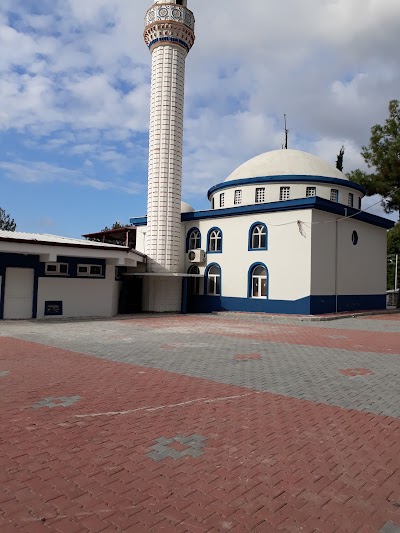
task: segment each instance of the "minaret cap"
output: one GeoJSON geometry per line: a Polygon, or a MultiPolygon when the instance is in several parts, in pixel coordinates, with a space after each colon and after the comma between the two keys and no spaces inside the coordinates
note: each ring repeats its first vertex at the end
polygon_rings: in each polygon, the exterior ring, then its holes
{"type": "Polygon", "coordinates": [[[187,0],[156,0],[152,7],[147,10],[145,17],[145,23],[144,40],[151,52],[156,47],[165,44],[171,44],[183,48],[188,52],[194,44],[195,37],[194,32],[195,19],[193,13],[187,7],[187,0]]]}

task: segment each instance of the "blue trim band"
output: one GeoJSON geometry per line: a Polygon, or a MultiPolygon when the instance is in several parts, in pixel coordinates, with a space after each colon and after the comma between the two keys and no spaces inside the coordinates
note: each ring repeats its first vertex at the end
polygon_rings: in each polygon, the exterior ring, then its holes
{"type": "MultiPolygon", "coordinates": [[[[352,215],[354,219],[387,229],[394,227],[396,223],[393,221],[379,216],[363,212],[358,213],[359,210],[318,197],[308,197],[310,198],[296,199],[292,200],[259,204],[221,209],[197,211],[190,213],[183,213],[180,219],[184,222],[211,219],[225,218],[231,216],[287,211],[309,209],[315,209],[340,215],[341,216],[348,216],[352,215]]],[[[147,225],[147,217],[136,218],[130,219],[132,224],[139,226],[147,225]]]]}
{"type": "Polygon", "coordinates": [[[238,179],[220,183],[210,188],[207,194],[208,200],[210,196],[216,192],[224,189],[247,185],[258,184],[281,183],[296,183],[300,182],[305,183],[324,183],[351,188],[360,192],[365,195],[366,192],[364,187],[351,181],[343,179],[319,176],[299,175],[279,175],[275,176],[264,176],[249,178],[238,179]]]}
{"type": "Polygon", "coordinates": [[[157,38],[151,41],[148,46],[149,50],[150,50],[153,45],[159,42],[171,42],[178,45],[182,47],[188,52],[190,51],[190,48],[186,42],[180,39],[166,36],[168,37],[165,37],[157,38]]]}
{"type": "Polygon", "coordinates": [[[138,227],[147,225],[147,216],[142,217],[130,218],[130,224],[138,227]]]}
{"type": "Polygon", "coordinates": [[[380,227],[387,229],[391,229],[396,223],[391,220],[364,212],[358,213],[359,210],[318,197],[307,198],[261,204],[257,204],[245,206],[195,212],[182,214],[182,221],[193,221],[195,220],[225,218],[231,216],[287,211],[309,209],[317,209],[322,211],[329,212],[343,216],[348,216],[352,215],[355,219],[380,227]]]}
{"type": "MultiPolygon", "coordinates": [[[[294,301],[280,300],[272,300],[265,298],[241,298],[203,295],[205,296],[192,296],[189,303],[191,312],[211,313],[217,311],[258,312],[258,313],[312,315],[327,314],[335,313],[335,296],[308,296],[294,301]]],[[[381,295],[346,295],[338,296],[338,312],[344,312],[385,309],[386,307],[386,294],[381,295]]]]}

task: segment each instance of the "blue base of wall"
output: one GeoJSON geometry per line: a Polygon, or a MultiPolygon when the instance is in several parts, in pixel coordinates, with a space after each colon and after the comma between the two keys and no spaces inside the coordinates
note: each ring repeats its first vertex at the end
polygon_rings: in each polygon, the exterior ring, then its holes
{"type": "MultiPolygon", "coordinates": [[[[219,311],[254,312],[276,314],[288,314],[311,315],[334,313],[336,312],[336,296],[311,296],[292,301],[280,300],[241,298],[206,296],[191,296],[188,300],[188,312],[194,312],[207,313],[219,311]]],[[[381,295],[343,295],[337,297],[337,312],[356,311],[380,309],[386,309],[386,294],[381,295]]]]}

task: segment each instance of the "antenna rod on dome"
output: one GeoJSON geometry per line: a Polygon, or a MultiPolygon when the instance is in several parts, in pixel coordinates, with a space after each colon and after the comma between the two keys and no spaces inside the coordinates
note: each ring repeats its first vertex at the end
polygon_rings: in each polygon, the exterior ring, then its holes
{"type": "Polygon", "coordinates": [[[288,147],[288,136],[289,130],[287,129],[287,125],[286,114],[284,114],[284,118],[285,134],[285,148],[287,151],[288,147]]]}
{"type": "Polygon", "coordinates": [[[344,158],[345,148],[343,145],[337,157],[336,168],[340,171],[342,172],[343,170],[343,162],[344,158]]]}

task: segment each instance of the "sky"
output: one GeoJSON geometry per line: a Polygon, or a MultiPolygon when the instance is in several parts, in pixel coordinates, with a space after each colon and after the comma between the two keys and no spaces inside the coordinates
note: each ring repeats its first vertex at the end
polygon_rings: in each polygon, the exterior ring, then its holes
{"type": "MultiPolygon", "coordinates": [[[[146,213],[148,137],[150,82],[150,54],[143,41],[143,15],[153,2],[143,0],[0,0],[0,205],[15,218],[18,230],[76,237],[146,213]]],[[[289,147],[310,152],[334,164],[341,145],[345,146],[344,170],[367,169],[360,153],[362,145],[368,144],[371,125],[385,121],[389,99],[400,98],[400,31],[400,1],[394,0],[256,0],[244,3],[238,0],[188,0],[188,6],[196,16],[196,42],[186,61],[183,198],[197,209],[208,208],[207,189],[225,179],[241,163],[263,152],[281,148],[284,139],[283,114],[288,116],[289,147]]],[[[376,196],[363,201],[364,208],[376,202],[376,196]]],[[[384,214],[379,205],[370,209],[371,213],[384,214]]]]}

